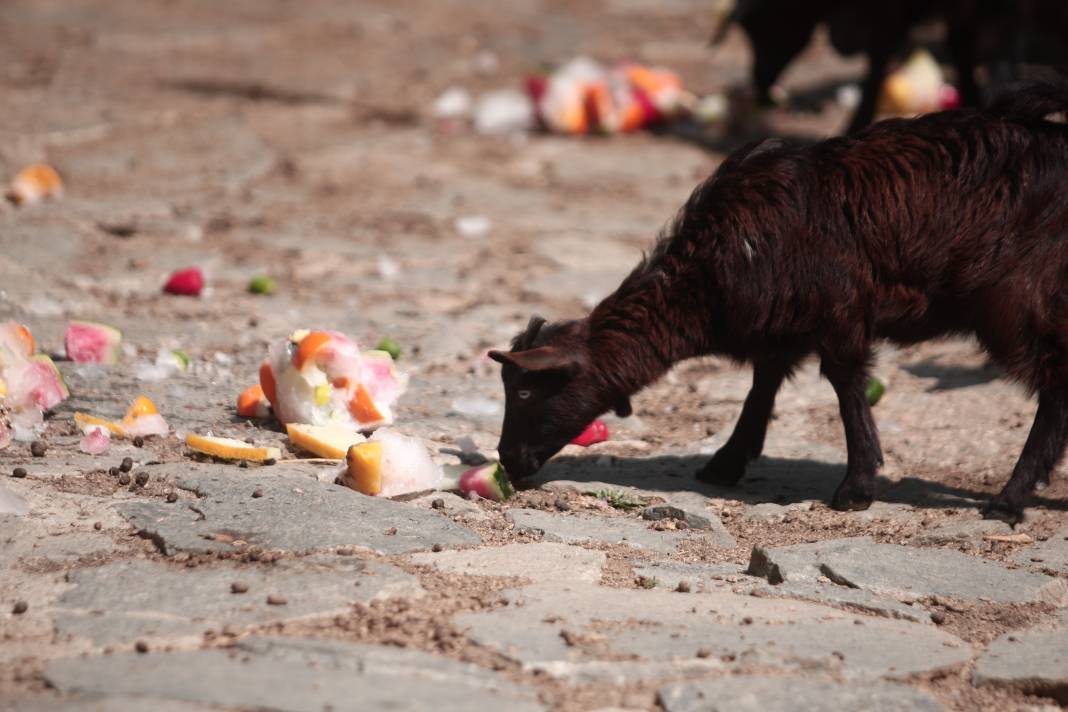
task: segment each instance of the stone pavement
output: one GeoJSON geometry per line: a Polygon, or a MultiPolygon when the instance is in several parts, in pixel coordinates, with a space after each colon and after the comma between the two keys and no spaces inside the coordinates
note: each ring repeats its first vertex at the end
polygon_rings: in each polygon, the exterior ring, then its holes
{"type": "MultiPolygon", "coordinates": [[[[433,121],[428,107],[449,85],[480,91],[516,86],[529,68],[584,53],[671,65],[697,92],[720,90],[744,76],[748,49],[739,36],[710,52],[711,8],[699,0],[506,3],[489,11],[458,0],[197,3],[8,0],[0,24],[0,176],[45,159],[61,172],[68,188],[62,201],[0,210],[0,316],[28,323],[45,352],[62,355],[62,331],[70,319],[96,319],[122,328],[127,346],[121,365],[104,369],[59,362],[72,396],[50,416],[45,457],[33,457],[24,442],[0,453],[0,506],[19,504],[0,518],[0,710],[563,710],[1035,710],[1068,702],[1068,482],[1059,471],[1016,529],[979,519],[979,507],[1007,478],[1033,418],[1034,404],[962,340],[880,351],[875,371],[889,386],[875,412],[886,456],[876,505],[866,512],[835,513],[825,505],[844,473],[845,453],[835,396],[810,362],[782,389],[763,456],[734,490],[698,483],[692,475],[727,437],[749,386],[750,372],[714,358],[682,365],[635,399],[633,418],[606,417],[613,439],[587,449],[569,446],[509,503],[495,504],[438,492],[400,501],[369,498],[334,484],[337,466],[300,460],[278,428],[248,423],[234,415],[235,396],[254,380],[267,343],[303,326],[334,327],[369,345],[387,334],[401,344],[412,385],[397,406],[398,429],[422,439],[444,465],[462,436],[493,457],[503,404],[498,372],[478,356],[505,343],[535,311],[551,318],[578,316],[617,284],[696,184],[725,154],[655,134],[579,140],[549,136],[480,136],[465,126],[433,121]],[[78,452],[74,410],[115,417],[142,392],[154,400],[177,433],[139,448],[121,441],[96,458],[78,452]],[[208,431],[283,448],[282,462],[246,468],[190,458],[177,436],[208,431]],[[169,271],[194,263],[206,269],[209,288],[200,299],[166,297],[158,290],[169,271]],[[190,370],[157,378],[148,367],[162,348],[189,352],[190,370]],[[476,214],[490,219],[486,236],[463,236],[456,221],[476,214]],[[245,284],[259,273],[279,281],[273,296],[248,295],[245,284]],[[128,456],[138,479],[125,484],[108,471],[128,456]],[[471,398],[484,399],[482,414],[461,407],[471,398]]],[[[857,70],[818,44],[785,80],[797,92],[857,70]]],[[[813,136],[834,133],[845,113],[826,104],[817,113],[771,112],[771,130],[813,136]]]]}

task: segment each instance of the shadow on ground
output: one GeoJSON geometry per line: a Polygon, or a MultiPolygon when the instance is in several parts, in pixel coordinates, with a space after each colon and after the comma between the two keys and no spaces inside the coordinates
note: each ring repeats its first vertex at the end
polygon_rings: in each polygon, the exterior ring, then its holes
{"type": "MultiPolygon", "coordinates": [[[[845,474],[845,465],[805,459],[763,458],[751,465],[748,474],[733,488],[715,486],[695,480],[695,473],[708,460],[707,456],[687,455],[643,458],[614,457],[609,463],[594,457],[561,457],[553,460],[538,473],[522,484],[533,486],[562,481],[572,482],[595,489],[602,486],[628,487],[665,492],[695,492],[711,497],[729,498],[750,504],[769,502],[783,505],[816,499],[827,503],[845,474]]],[[[904,504],[922,508],[982,508],[991,492],[958,487],[909,476],[895,482],[880,476],[877,480],[877,501],[904,504]]],[[[1068,512],[1068,500],[1034,495],[1028,506],[1068,512]]]]}
{"type": "Polygon", "coordinates": [[[914,364],[906,365],[902,367],[907,372],[919,378],[933,378],[937,381],[928,388],[928,392],[934,392],[958,389],[981,385],[991,382],[1003,376],[1003,372],[995,366],[989,365],[978,368],[942,365],[931,360],[926,360],[914,364]]]}

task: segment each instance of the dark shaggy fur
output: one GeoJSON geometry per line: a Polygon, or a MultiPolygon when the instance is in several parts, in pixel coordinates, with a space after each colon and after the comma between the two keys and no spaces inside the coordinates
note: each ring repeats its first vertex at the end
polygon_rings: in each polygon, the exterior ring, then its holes
{"type": "Polygon", "coordinates": [[[832,499],[837,509],[866,509],[873,499],[875,473],[883,458],[864,390],[874,339],[911,343],[949,334],[972,334],[1008,374],[1039,395],[1034,427],[1008,485],[987,507],[990,515],[1018,522],[1028,493],[1045,483],[1063,451],[1068,427],[1068,127],[1044,117],[1068,109],[1068,88],[1036,84],[999,99],[989,111],[960,110],[879,123],[860,133],[801,148],[768,141],[732,154],[712,177],[697,188],[651,254],[587,318],[548,326],[535,319],[510,351],[491,354],[505,365],[506,411],[499,451],[506,468],[516,477],[532,473],[604,410],[630,411],[628,397],[657,379],[679,360],[713,353],[754,364],[754,382],[733,435],[699,474],[700,479],[733,485],[761,452],[777,389],[804,357],[814,353],[839,398],[848,451],[847,475],[832,499]]]}

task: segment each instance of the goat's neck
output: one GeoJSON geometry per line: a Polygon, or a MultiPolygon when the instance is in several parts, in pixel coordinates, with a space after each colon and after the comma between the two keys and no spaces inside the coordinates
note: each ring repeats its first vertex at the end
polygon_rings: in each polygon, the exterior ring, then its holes
{"type": "Polygon", "coordinates": [[[671,289],[648,283],[645,288],[626,290],[622,288],[599,304],[589,317],[589,345],[592,361],[602,376],[602,380],[612,396],[630,396],[660,378],[677,362],[701,354],[700,345],[691,342],[679,323],[684,307],[675,299],[671,289]]]}

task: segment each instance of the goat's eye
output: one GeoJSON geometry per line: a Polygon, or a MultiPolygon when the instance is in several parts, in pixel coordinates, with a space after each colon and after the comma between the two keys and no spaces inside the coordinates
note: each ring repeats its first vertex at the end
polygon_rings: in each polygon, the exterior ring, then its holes
{"type": "Polygon", "coordinates": [[[529,399],[531,395],[531,391],[526,389],[517,391],[517,397],[522,400],[529,399]]]}

